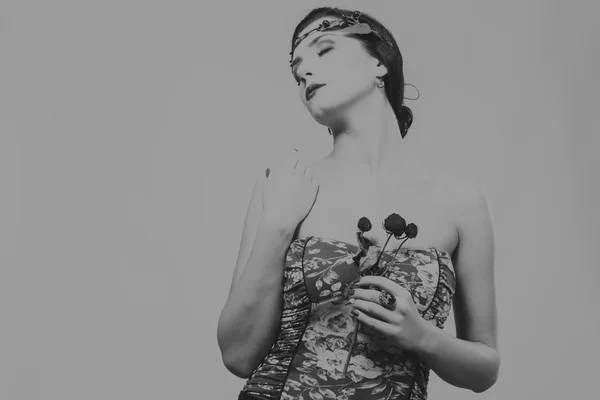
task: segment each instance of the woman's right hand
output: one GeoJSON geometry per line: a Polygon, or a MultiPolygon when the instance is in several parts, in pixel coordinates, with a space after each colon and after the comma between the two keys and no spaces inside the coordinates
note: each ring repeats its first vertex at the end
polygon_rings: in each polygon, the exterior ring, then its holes
{"type": "Polygon", "coordinates": [[[285,229],[295,229],[298,224],[308,215],[315,201],[319,186],[315,179],[311,176],[309,168],[300,161],[297,151],[277,170],[267,170],[267,178],[262,197],[264,215],[274,221],[285,229]]]}

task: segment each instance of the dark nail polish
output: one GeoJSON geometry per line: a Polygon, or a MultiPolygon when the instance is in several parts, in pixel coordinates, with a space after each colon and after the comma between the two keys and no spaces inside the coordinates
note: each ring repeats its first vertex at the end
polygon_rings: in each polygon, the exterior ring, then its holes
{"type": "Polygon", "coordinates": [[[350,289],[348,292],[348,293],[350,296],[354,294],[355,292],[355,290],[354,289],[350,289]]]}

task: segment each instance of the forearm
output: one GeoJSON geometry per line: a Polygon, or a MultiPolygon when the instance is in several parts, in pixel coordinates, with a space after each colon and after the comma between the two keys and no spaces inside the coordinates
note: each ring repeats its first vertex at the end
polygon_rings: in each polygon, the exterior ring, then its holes
{"type": "Polygon", "coordinates": [[[500,360],[497,351],[483,343],[466,341],[455,337],[433,325],[426,322],[426,333],[423,337],[423,343],[419,351],[420,358],[443,380],[455,386],[468,389],[478,393],[482,392],[490,388],[496,381],[498,376],[500,360]]]}
{"type": "Polygon", "coordinates": [[[218,328],[218,340],[225,363],[229,369],[237,375],[247,375],[260,361],[269,350],[278,331],[281,313],[283,283],[282,285],[285,258],[294,231],[279,228],[266,217],[260,223],[249,258],[241,274],[233,284],[232,289],[219,319],[218,328]]]}

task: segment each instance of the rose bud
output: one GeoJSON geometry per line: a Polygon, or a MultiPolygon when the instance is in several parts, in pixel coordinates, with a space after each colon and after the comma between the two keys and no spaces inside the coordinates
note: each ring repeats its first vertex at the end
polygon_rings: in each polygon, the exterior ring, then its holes
{"type": "Polygon", "coordinates": [[[358,229],[363,232],[367,232],[371,230],[372,226],[372,225],[369,219],[365,217],[361,217],[358,222],[358,229]]]}
{"type": "Polygon", "coordinates": [[[394,234],[394,236],[401,236],[406,228],[406,221],[399,214],[393,213],[386,218],[384,222],[384,229],[389,233],[394,234]]]}
{"type": "Polygon", "coordinates": [[[417,236],[418,230],[418,226],[413,223],[409,223],[406,228],[405,231],[406,236],[409,238],[414,238],[417,236]]]}

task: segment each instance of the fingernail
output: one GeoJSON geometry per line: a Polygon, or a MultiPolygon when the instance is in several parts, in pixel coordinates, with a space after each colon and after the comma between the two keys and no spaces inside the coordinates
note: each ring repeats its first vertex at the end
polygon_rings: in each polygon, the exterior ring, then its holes
{"type": "Polygon", "coordinates": [[[352,295],[356,292],[354,291],[356,290],[353,289],[349,290],[348,294],[351,296],[352,295]]]}
{"type": "Polygon", "coordinates": [[[352,310],[352,312],[351,312],[354,316],[358,316],[359,314],[357,310],[352,310]]]}
{"type": "Polygon", "coordinates": [[[354,304],[355,303],[355,299],[353,298],[351,298],[347,301],[351,304],[354,304]]]}

